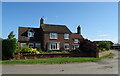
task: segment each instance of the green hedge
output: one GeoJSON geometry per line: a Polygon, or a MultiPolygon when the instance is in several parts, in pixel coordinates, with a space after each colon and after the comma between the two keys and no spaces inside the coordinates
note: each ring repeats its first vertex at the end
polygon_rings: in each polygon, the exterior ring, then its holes
{"type": "Polygon", "coordinates": [[[14,39],[2,39],[2,59],[9,59],[13,58],[14,53],[16,49],[17,43],[17,41],[14,37],[14,39]]]}

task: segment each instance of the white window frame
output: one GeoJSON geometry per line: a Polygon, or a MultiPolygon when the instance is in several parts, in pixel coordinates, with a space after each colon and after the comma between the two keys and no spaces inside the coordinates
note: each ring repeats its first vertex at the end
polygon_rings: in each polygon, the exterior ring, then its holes
{"type": "Polygon", "coordinates": [[[34,43],[29,43],[28,42],[29,48],[31,44],[33,45],[32,48],[34,47],[34,43]]]}
{"type": "Polygon", "coordinates": [[[34,32],[32,32],[28,31],[28,37],[34,37],[34,32]]]}
{"type": "Polygon", "coordinates": [[[60,50],[60,44],[59,43],[61,42],[49,42],[48,45],[48,49],[51,50],[60,50]],[[55,48],[54,49],[54,47],[55,47],[55,48]]]}
{"type": "Polygon", "coordinates": [[[26,45],[26,43],[20,43],[22,47],[25,47],[26,45]]]}
{"type": "Polygon", "coordinates": [[[66,34],[64,34],[64,39],[69,39],[69,34],[64,33],[66,34]]]}
{"type": "Polygon", "coordinates": [[[64,43],[64,48],[65,50],[69,50],[69,43],[64,43]],[[67,48],[65,47],[68,46],[67,48]]]}
{"type": "Polygon", "coordinates": [[[58,34],[56,33],[50,33],[50,39],[57,39],[58,38],[58,34]],[[52,36],[55,35],[55,37],[52,36]]]}
{"type": "Polygon", "coordinates": [[[36,48],[40,48],[41,44],[39,43],[35,43],[35,46],[36,48]]]}
{"type": "Polygon", "coordinates": [[[73,49],[79,48],[79,44],[75,44],[73,45],[73,49]],[[75,46],[77,45],[78,47],[75,46]]]}
{"type": "Polygon", "coordinates": [[[80,41],[78,39],[74,39],[74,43],[78,43],[80,41]],[[76,42],[76,40],[77,40],[77,41],[76,42]]]}

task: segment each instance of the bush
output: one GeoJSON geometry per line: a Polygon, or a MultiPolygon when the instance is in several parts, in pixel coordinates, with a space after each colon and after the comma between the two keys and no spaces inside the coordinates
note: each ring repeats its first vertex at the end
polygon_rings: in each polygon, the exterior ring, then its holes
{"type": "Polygon", "coordinates": [[[83,52],[90,53],[98,51],[97,50],[97,45],[91,41],[87,39],[84,39],[84,40],[80,42],[80,45],[79,50],[81,50],[83,52]]]}
{"type": "Polygon", "coordinates": [[[16,48],[16,53],[37,53],[38,54],[42,52],[40,51],[39,51],[35,48],[36,49],[32,48],[29,48],[29,46],[24,47],[18,46],[17,50],[16,48]]]}
{"type": "Polygon", "coordinates": [[[101,51],[102,48],[102,51],[107,50],[111,49],[110,48],[110,42],[104,41],[98,43],[98,47],[101,51]]]}
{"type": "Polygon", "coordinates": [[[71,50],[70,53],[77,54],[81,52],[79,48],[74,49],[76,50],[71,50]]]}
{"type": "Polygon", "coordinates": [[[48,53],[53,52],[52,50],[47,50],[48,53]]]}
{"type": "Polygon", "coordinates": [[[17,42],[18,41],[14,38],[15,39],[3,39],[2,42],[2,59],[12,59],[14,54],[16,50],[17,42]]]}

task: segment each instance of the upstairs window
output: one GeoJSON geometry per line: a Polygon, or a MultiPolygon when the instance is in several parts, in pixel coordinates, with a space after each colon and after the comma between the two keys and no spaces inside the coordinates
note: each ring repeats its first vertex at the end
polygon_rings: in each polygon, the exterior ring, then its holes
{"type": "Polygon", "coordinates": [[[64,39],[69,39],[69,34],[64,34],[64,39]]]}
{"type": "Polygon", "coordinates": [[[50,39],[57,39],[57,33],[50,33],[50,39]]]}
{"type": "Polygon", "coordinates": [[[34,37],[34,31],[33,30],[29,30],[28,33],[28,37],[34,37]]]}
{"type": "Polygon", "coordinates": [[[78,39],[74,39],[74,43],[78,43],[80,41],[78,39]]]}

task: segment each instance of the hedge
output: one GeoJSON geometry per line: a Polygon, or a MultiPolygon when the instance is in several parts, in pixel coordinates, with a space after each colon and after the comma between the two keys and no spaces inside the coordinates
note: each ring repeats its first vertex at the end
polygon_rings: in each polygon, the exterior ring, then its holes
{"type": "Polygon", "coordinates": [[[5,59],[9,59],[13,58],[14,53],[16,49],[17,44],[17,40],[15,38],[13,39],[2,39],[2,59],[4,60],[5,59]]]}

